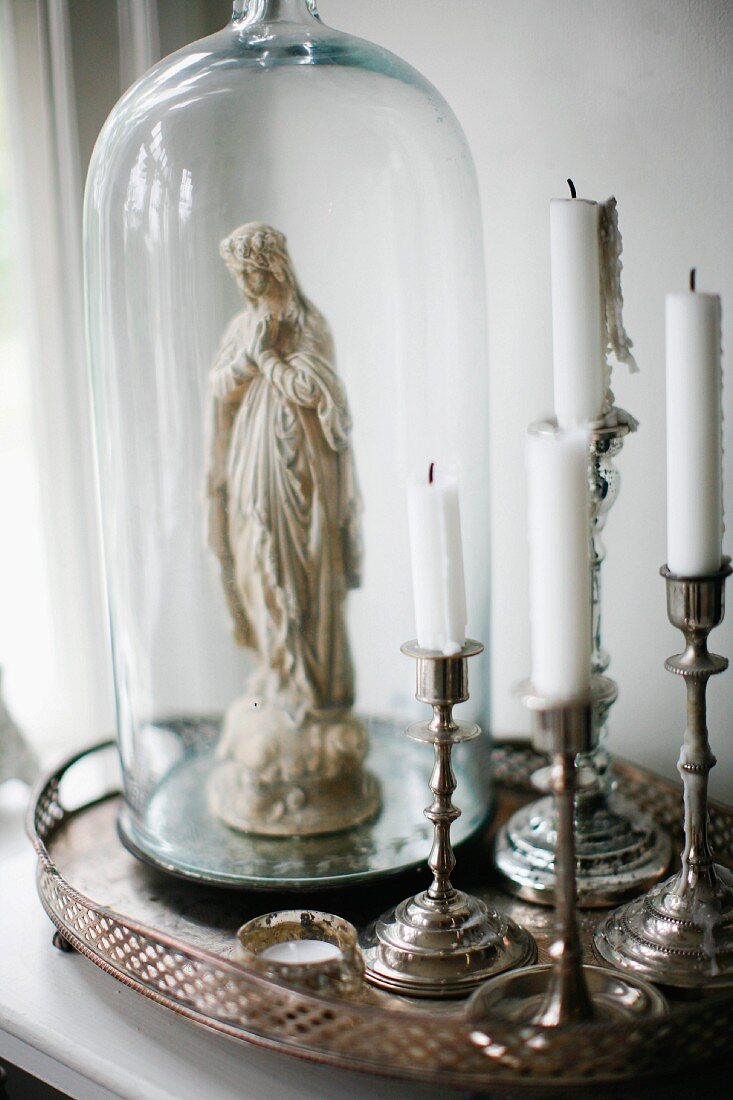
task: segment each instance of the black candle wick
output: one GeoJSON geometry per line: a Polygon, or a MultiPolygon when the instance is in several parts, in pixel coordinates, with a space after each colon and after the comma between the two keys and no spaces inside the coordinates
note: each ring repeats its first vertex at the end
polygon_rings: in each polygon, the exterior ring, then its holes
{"type": "Polygon", "coordinates": [[[696,268],[692,268],[690,271],[689,283],[690,289],[692,292],[696,291],[696,268]]]}
{"type": "Polygon", "coordinates": [[[431,461],[429,468],[429,477],[428,475],[429,484],[433,484],[434,478],[434,471],[435,463],[431,461]]]}
{"type": "Polygon", "coordinates": [[[575,199],[577,196],[576,188],[572,179],[568,178],[567,181],[571,196],[572,199],[575,199]]]}

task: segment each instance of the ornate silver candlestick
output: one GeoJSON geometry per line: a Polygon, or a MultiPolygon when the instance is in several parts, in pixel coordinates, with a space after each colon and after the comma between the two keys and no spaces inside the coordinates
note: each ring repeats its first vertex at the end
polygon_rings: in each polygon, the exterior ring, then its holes
{"type": "Polygon", "coordinates": [[[551,699],[537,695],[529,688],[524,695],[524,702],[532,710],[535,720],[534,747],[553,755],[548,779],[556,802],[557,835],[555,904],[557,919],[557,938],[552,948],[553,964],[531,967],[490,980],[472,997],[468,1011],[477,1024],[477,1038],[481,1041],[480,1025],[489,1018],[503,1017],[522,1023],[553,1027],[589,1021],[631,1017],[643,1014],[659,1014],[667,1010],[663,997],[648,984],[635,978],[628,979],[606,969],[583,964],[576,908],[577,903],[575,834],[575,800],[578,776],[576,755],[590,752],[596,745],[595,710],[613,700],[615,687],[606,677],[596,677],[589,695],[566,699],[551,699]]]}
{"type": "Polygon", "coordinates": [[[671,986],[692,987],[733,982],[733,873],[714,862],[707,834],[707,803],[708,773],[717,761],[710,748],[706,720],[706,690],[709,677],[727,669],[728,659],[708,652],[707,637],[724,618],[724,585],[732,567],[727,557],[717,575],[687,579],[673,574],[664,566],[661,571],[666,580],[668,618],[684,635],[687,649],[665,661],[665,669],[684,678],[687,691],[687,726],[678,766],[683,781],[685,845],[679,872],[643,896],[611,913],[599,926],[595,939],[598,952],[613,964],[671,986]]]}
{"type": "Polygon", "coordinates": [[[434,880],[429,888],[388,911],[365,931],[361,944],[365,958],[367,979],[376,985],[406,995],[426,997],[457,997],[463,995],[490,976],[535,960],[537,948],[531,935],[509,918],[494,911],[477,898],[455,889],[449,879],[456,862],[450,839],[451,824],[461,815],[451,800],[457,784],[451,762],[453,746],[480,736],[479,726],[453,720],[453,706],[468,699],[467,658],[483,651],[482,644],[469,640],[455,657],[420,648],[415,641],[402,646],[402,652],[416,659],[417,699],[433,707],[433,720],[415,724],[405,731],[411,739],[434,745],[435,765],[429,782],[434,801],[423,813],[434,825],[434,838],[428,861],[434,880]]]}
{"type": "MultiPolygon", "coordinates": [[[[579,758],[580,777],[576,807],[576,844],[578,901],[581,906],[608,906],[633,896],[661,878],[669,864],[671,853],[670,839],[650,817],[627,803],[617,793],[609,772],[609,758],[604,745],[609,710],[617,696],[616,684],[612,684],[607,700],[594,706],[594,719],[597,735],[594,748],[579,758]]],[[[500,830],[496,843],[496,864],[511,891],[533,902],[553,904],[556,878],[555,855],[559,841],[556,809],[553,797],[544,797],[519,809],[500,830]]],[[[589,474],[591,505],[592,636],[591,666],[593,675],[605,674],[610,658],[601,643],[601,567],[607,553],[601,539],[607,516],[618,495],[620,478],[614,462],[628,433],[636,429],[636,422],[628,413],[616,408],[613,425],[595,425],[590,429],[589,474]]],[[[533,777],[534,784],[543,791],[549,789],[549,769],[544,768],[533,777]]]]}

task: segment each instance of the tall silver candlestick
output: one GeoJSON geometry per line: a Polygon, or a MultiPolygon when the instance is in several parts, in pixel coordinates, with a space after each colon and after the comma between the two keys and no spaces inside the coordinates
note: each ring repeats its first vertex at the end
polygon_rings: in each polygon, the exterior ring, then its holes
{"type": "MultiPolygon", "coordinates": [[[[625,801],[617,794],[609,769],[609,758],[605,746],[608,713],[618,694],[614,682],[607,699],[593,708],[597,736],[595,748],[579,757],[580,777],[576,808],[576,841],[578,898],[580,906],[608,906],[630,897],[659,880],[669,865],[671,850],[669,838],[653,819],[625,801]]],[[[556,880],[556,852],[559,841],[556,804],[550,796],[521,807],[496,835],[495,861],[509,888],[524,899],[547,904],[553,903],[556,880]]],[[[592,426],[589,441],[589,476],[591,505],[592,637],[591,667],[593,675],[605,674],[610,658],[602,644],[601,568],[606,555],[602,535],[609,512],[619,493],[620,477],[614,463],[626,436],[637,428],[635,420],[622,410],[614,409],[613,424],[592,426]]],[[[549,769],[543,769],[532,780],[542,790],[548,789],[549,769]]]]}
{"type": "Polygon", "coordinates": [[[692,987],[733,983],[733,873],[715,863],[708,838],[708,775],[716,760],[710,748],[706,719],[706,692],[708,679],[728,668],[728,659],[708,652],[707,637],[724,618],[724,585],[732,567],[727,557],[718,573],[706,577],[686,578],[671,574],[665,565],[661,571],[666,581],[668,618],[684,634],[686,650],[664,662],[667,670],[685,679],[687,694],[687,726],[678,766],[683,782],[685,844],[679,872],[644,895],[610,914],[598,927],[595,943],[601,955],[615,965],[670,986],[692,987]]]}
{"type": "Polygon", "coordinates": [[[434,879],[428,889],[404,901],[381,917],[365,931],[361,943],[366,965],[366,979],[393,992],[420,997],[458,997],[466,994],[487,977],[534,960],[537,948],[531,935],[509,918],[496,912],[479,899],[456,889],[449,879],[456,862],[450,839],[451,825],[461,813],[451,800],[457,784],[451,761],[453,746],[480,736],[478,725],[453,720],[453,706],[468,699],[467,658],[483,651],[482,644],[469,640],[455,657],[419,647],[415,641],[403,645],[402,651],[416,660],[417,699],[433,707],[433,719],[407,728],[409,738],[434,745],[435,762],[430,782],[434,802],[423,812],[433,825],[434,835],[428,863],[434,879]]]}
{"type": "Polygon", "coordinates": [[[648,984],[635,978],[622,978],[607,969],[583,964],[577,913],[575,830],[574,808],[578,773],[576,755],[590,752],[596,745],[595,711],[613,698],[614,685],[605,677],[595,677],[590,694],[569,699],[552,699],[539,696],[528,686],[523,699],[535,717],[534,744],[541,751],[550,752],[553,761],[548,778],[555,797],[558,838],[556,856],[557,881],[555,899],[557,938],[551,949],[554,961],[551,965],[532,966],[488,981],[472,998],[467,1010],[477,1026],[475,1042],[483,1043],[482,1023],[501,1017],[520,1023],[552,1027],[665,1012],[664,998],[648,984]]]}

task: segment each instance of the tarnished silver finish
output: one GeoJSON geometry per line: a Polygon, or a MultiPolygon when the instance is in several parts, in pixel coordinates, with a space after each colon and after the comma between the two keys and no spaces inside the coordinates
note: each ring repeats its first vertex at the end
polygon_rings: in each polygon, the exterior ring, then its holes
{"type": "Polygon", "coordinates": [[[306,991],[341,996],[351,996],[361,989],[365,965],[358,944],[358,933],[353,925],[338,915],[310,909],[276,911],[261,915],[247,922],[238,929],[235,943],[234,958],[240,963],[265,976],[306,991]],[[270,947],[299,940],[321,941],[338,949],[338,956],[320,961],[301,962],[274,960],[262,954],[270,947]]]}
{"type": "Polygon", "coordinates": [[[719,572],[709,577],[687,578],[671,574],[665,565],[661,571],[666,580],[668,618],[684,634],[686,650],[665,660],[665,669],[684,678],[687,692],[687,726],[678,766],[683,782],[685,843],[679,872],[643,896],[616,910],[603,921],[596,934],[596,946],[601,955],[613,964],[671,986],[692,987],[733,984],[733,874],[715,861],[708,837],[708,774],[717,761],[710,748],[706,720],[706,690],[708,678],[728,668],[727,658],[708,652],[707,636],[724,618],[724,583],[731,570],[730,559],[725,559],[719,572]]]}
{"type": "Polygon", "coordinates": [[[550,786],[554,794],[558,832],[555,862],[556,883],[555,888],[556,938],[550,950],[554,960],[551,966],[533,967],[498,978],[496,987],[491,981],[472,998],[469,1013],[477,1023],[480,1043],[485,1033],[479,1025],[497,1015],[516,1022],[552,1028],[591,1022],[603,1018],[623,1018],[642,1011],[658,1015],[666,1010],[664,998],[642,981],[617,977],[612,981],[602,981],[583,964],[581,936],[577,913],[575,830],[574,810],[578,776],[577,757],[593,748],[598,734],[593,711],[613,697],[614,684],[605,677],[595,677],[588,695],[567,699],[550,699],[525,690],[522,699],[534,715],[534,748],[551,753],[550,786]]]}
{"type": "Polygon", "coordinates": [[[441,705],[447,699],[454,706],[469,699],[467,658],[481,654],[484,648],[481,643],[469,640],[464,644],[460,653],[448,658],[441,651],[427,650],[419,646],[416,639],[401,645],[401,652],[416,660],[416,699],[430,706],[441,705]]]}
{"type": "MultiPolygon", "coordinates": [[[[604,676],[595,676],[588,694],[571,697],[554,697],[537,694],[528,680],[518,686],[518,694],[525,707],[531,712],[533,719],[533,745],[536,751],[554,756],[559,752],[583,756],[591,752],[597,744],[598,730],[594,712],[600,707],[606,706],[615,698],[616,688],[612,680],[604,676]]],[[[553,791],[553,765],[548,774],[548,785],[553,791]]],[[[577,787],[577,777],[573,783],[577,787]]]]}
{"type": "MultiPolygon", "coordinates": [[[[635,1096],[634,1079],[644,1076],[646,1095],[654,1088],[649,1075],[663,1074],[660,1093],[671,1073],[729,1058],[733,1038],[733,997],[728,989],[694,998],[671,991],[672,1015],[667,1019],[643,1015],[597,1028],[594,1023],[549,1029],[494,1017],[490,1034],[454,1002],[399,997],[369,985],[349,997],[308,993],[231,961],[236,932],[243,921],[266,908],[261,894],[197,888],[188,881],[161,875],[131,857],[116,839],[115,824],[121,799],[118,753],[112,742],[67,761],[43,780],[32,800],[27,824],[38,858],[38,889],[42,904],[63,938],[80,952],[71,967],[94,963],[103,973],[172,1011],[232,1039],[267,1045],[270,1049],[343,1068],[394,1075],[444,1087],[535,1096],[551,1088],[564,1096],[570,1086],[587,1086],[596,1096],[599,1083],[614,1083],[615,1095],[635,1096]]],[[[467,865],[475,895],[530,929],[537,941],[540,962],[547,963],[553,935],[551,909],[531,905],[503,891],[485,860],[467,865]]],[[[494,749],[499,818],[531,792],[529,777],[538,761],[525,742],[496,742],[494,749]]],[[[619,784],[642,805],[654,805],[673,831],[680,824],[678,785],[617,759],[612,765],[619,784]]],[[[711,801],[711,838],[723,863],[733,868],[733,809],[711,801]]],[[[374,895],[370,890],[339,893],[339,912],[361,928],[374,895]]],[[[585,961],[592,962],[593,911],[580,911],[579,918],[585,961]]]]}
{"type": "MultiPolygon", "coordinates": [[[[609,757],[605,746],[608,713],[618,694],[615,690],[594,707],[595,738],[591,749],[579,755],[580,774],[575,809],[578,904],[583,907],[616,905],[659,880],[668,868],[671,856],[671,841],[654,819],[623,799],[616,790],[609,769],[609,757]]],[[[498,869],[518,896],[542,904],[553,904],[555,884],[555,852],[559,838],[554,799],[546,796],[516,812],[497,837],[495,856],[498,869]]],[[[626,411],[614,408],[611,422],[592,426],[589,434],[589,476],[591,507],[592,637],[591,667],[593,676],[606,673],[610,657],[602,645],[601,616],[601,569],[606,553],[602,538],[607,516],[619,493],[620,477],[613,461],[622,448],[624,437],[636,429],[636,422],[626,411]]],[[[541,791],[548,791],[549,771],[543,767],[533,779],[541,791]]]]}
{"type": "MultiPolygon", "coordinates": [[[[475,1024],[473,1039],[480,1047],[486,1044],[486,1025],[490,1020],[494,1031],[494,1022],[499,1014],[503,1021],[526,1025],[540,1014],[547,995],[547,985],[553,969],[551,965],[529,967],[521,971],[502,975],[485,984],[472,996],[468,1010],[475,1024]]],[[[594,1022],[607,1023],[624,1019],[631,1023],[640,1017],[661,1016],[665,1011],[664,998],[651,984],[641,983],[632,987],[616,972],[600,966],[586,965],[583,969],[586,984],[593,1004],[594,1022]]]]}
{"type": "Polygon", "coordinates": [[[455,722],[452,707],[468,698],[467,658],[482,652],[482,644],[469,640],[455,657],[422,649],[412,641],[401,648],[416,660],[416,697],[434,708],[432,720],[411,726],[406,733],[413,740],[434,744],[435,762],[430,782],[434,802],[423,812],[433,826],[434,836],[428,862],[434,880],[428,889],[403,901],[367,928],[360,942],[365,956],[367,980],[380,987],[409,996],[450,998],[464,995],[487,977],[534,960],[537,950],[533,939],[523,928],[479,899],[456,889],[449,880],[456,862],[450,838],[451,825],[462,813],[451,801],[457,784],[452,765],[452,746],[478,737],[481,731],[475,724],[455,722]]]}

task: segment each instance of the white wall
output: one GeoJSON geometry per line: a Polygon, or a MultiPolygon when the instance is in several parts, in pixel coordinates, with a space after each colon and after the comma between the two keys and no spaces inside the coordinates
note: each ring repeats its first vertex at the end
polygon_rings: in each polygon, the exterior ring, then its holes
{"type": "MultiPolygon", "coordinates": [[[[664,292],[684,287],[689,267],[697,266],[699,289],[721,292],[729,374],[733,366],[733,4],[724,0],[357,0],[319,0],[323,21],[380,43],[407,59],[436,84],[460,118],[473,150],[482,193],[489,302],[491,392],[493,527],[493,687],[495,731],[523,732],[527,718],[511,695],[511,685],[529,672],[523,438],[526,423],[551,409],[551,367],[548,200],[565,192],[564,178],[572,175],[581,194],[597,198],[617,195],[623,236],[626,322],[642,372],[632,378],[619,369],[613,379],[617,400],[642,422],[619,459],[623,488],[607,526],[608,559],[605,570],[605,638],[621,693],[611,717],[611,749],[672,775],[684,724],[684,688],[661,666],[682,640],[666,620],[664,586],[657,569],[665,561],[664,292]]],[[[713,746],[720,760],[711,780],[712,793],[733,800],[733,671],[711,682],[709,717],[713,746]]],[[[733,385],[724,387],[727,514],[733,510],[733,385]]],[[[733,656],[733,613],[713,637],[713,648],[733,656]]]]}

